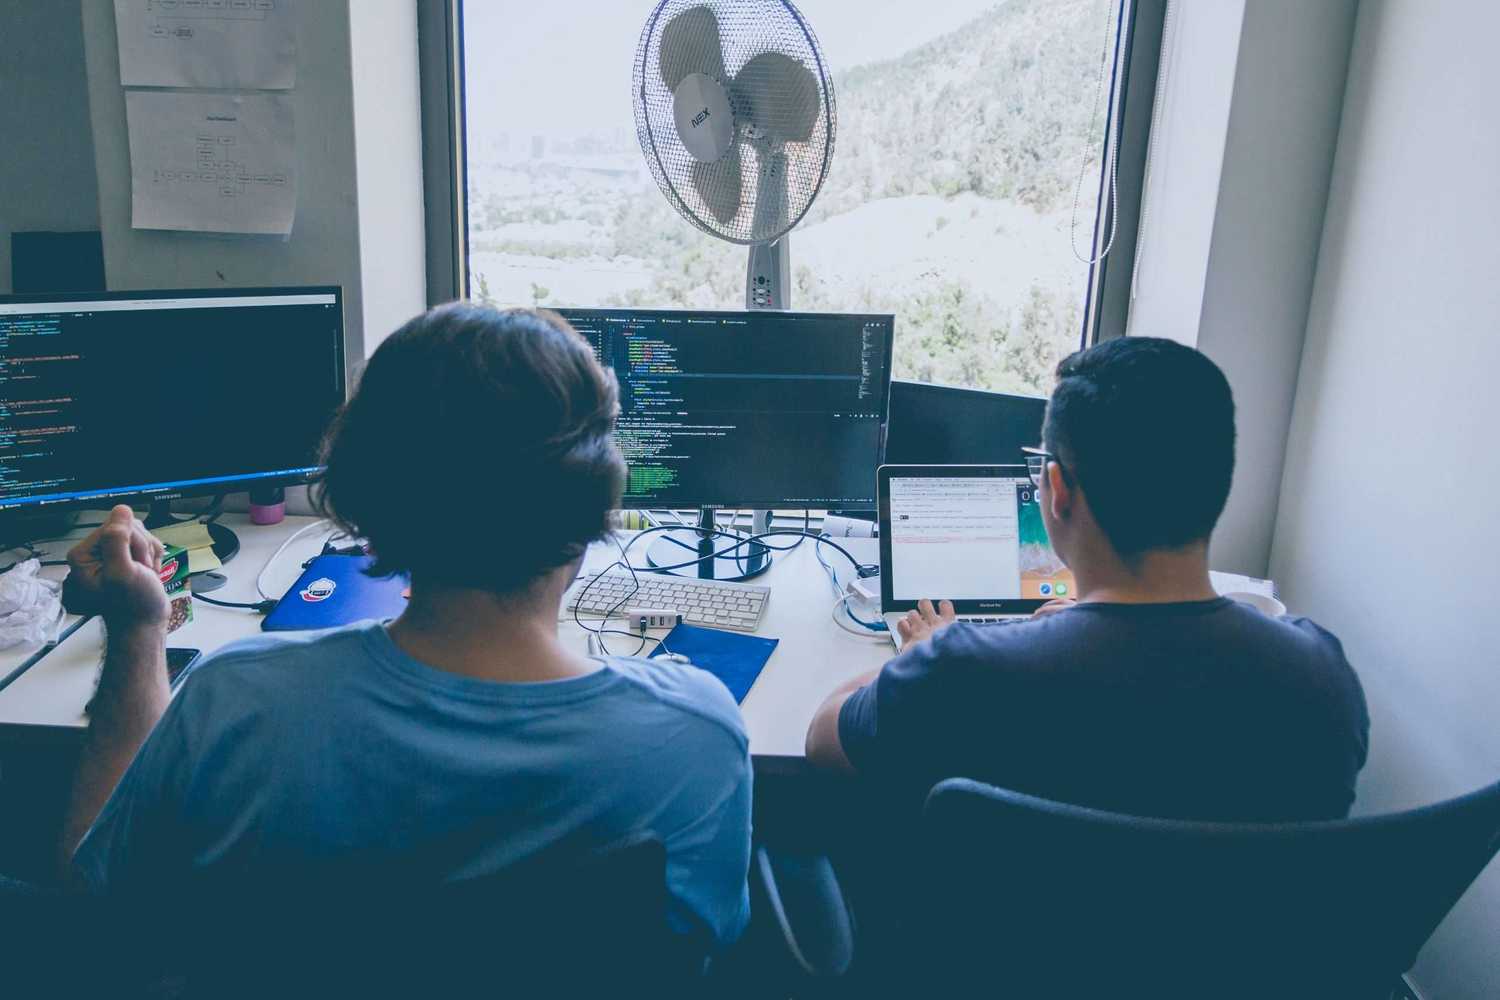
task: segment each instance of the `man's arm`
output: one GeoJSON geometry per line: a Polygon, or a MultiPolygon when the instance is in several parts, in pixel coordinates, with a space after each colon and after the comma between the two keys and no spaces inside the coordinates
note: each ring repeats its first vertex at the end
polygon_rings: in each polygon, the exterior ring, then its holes
{"type": "Polygon", "coordinates": [[[69,553],[70,572],[65,584],[64,601],[70,612],[102,615],[106,630],[105,656],[98,689],[89,706],[90,723],[75,778],[60,845],[64,880],[77,878],[70,860],[75,850],[100,813],[130,763],[165,710],[170,698],[164,650],[169,604],[158,575],[163,549],[161,543],[148,533],[127,506],[115,507],[104,524],[69,553]]]}
{"type": "Polygon", "coordinates": [[[844,704],[853,693],[876,679],[879,673],[878,668],[843,683],[828,696],[814,715],[805,739],[805,752],[809,761],[815,765],[832,770],[853,774],[854,769],[841,744],[839,733],[839,716],[844,704]]]}
{"type": "MultiPolygon", "coordinates": [[[[805,751],[808,760],[818,766],[847,773],[855,770],[842,745],[839,733],[839,718],[844,705],[855,692],[877,680],[879,669],[844,682],[827,697],[815,714],[806,736],[805,751]]],[[[924,600],[896,624],[903,641],[903,651],[927,640],[939,629],[955,620],[956,612],[951,601],[942,601],[936,607],[929,601],[924,600]]]]}

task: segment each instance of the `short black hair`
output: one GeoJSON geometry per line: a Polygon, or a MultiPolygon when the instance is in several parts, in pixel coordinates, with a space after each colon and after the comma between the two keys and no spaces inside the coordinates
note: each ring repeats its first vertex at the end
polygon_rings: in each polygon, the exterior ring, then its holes
{"type": "Polygon", "coordinates": [[[1123,336],[1064,358],[1057,368],[1058,381],[1046,409],[1043,443],[1081,484],[1093,514],[1118,554],[1128,560],[1154,549],[1172,549],[1208,538],[1225,506],[1231,486],[1235,460],[1235,412],[1231,389],[1222,371],[1205,354],[1171,340],[1123,336]]]}
{"type": "Polygon", "coordinates": [[[352,397],[336,416],[323,445],[324,474],[313,495],[318,509],[352,535],[368,539],[375,556],[374,575],[409,572],[414,580],[509,594],[524,591],[541,576],[580,557],[589,543],[606,535],[621,497],[627,468],[612,437],[619,407],[615,377],[598,364],[588,343],[558,315],[524,310],[502,311],[469,303],[453,303],[417,316],[384,341],[370,358],[352,397]]]}

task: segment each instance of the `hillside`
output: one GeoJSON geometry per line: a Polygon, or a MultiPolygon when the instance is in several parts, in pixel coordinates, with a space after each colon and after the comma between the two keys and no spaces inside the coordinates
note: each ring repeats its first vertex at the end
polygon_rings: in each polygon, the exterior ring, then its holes
{"type": "Polygon", "coordinates": [[[814,213],[824,219],[875,198],[933,194],[951,197],[965,192],[1022,203],[1042,212],[1069,207],[1083,157],[1090,152],[1097,171],[1099,140],[1089,129],[1102,44],[1101,6],[1096,0],[1008,0],[959,29],[897,59],[855,68],[834,78],[840,114],[835,164],[814,213]]]}

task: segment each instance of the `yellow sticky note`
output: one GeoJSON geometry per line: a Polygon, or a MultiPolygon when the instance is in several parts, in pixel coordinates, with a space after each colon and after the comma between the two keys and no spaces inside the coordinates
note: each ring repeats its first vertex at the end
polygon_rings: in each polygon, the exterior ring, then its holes
{"type": "Polygon", "coordinates": [[[221,560],[216,556],[211,547],[188,549],[189,573],[194,574],[213,570],[222,566],[221,560]]]}
{"type": "Polygon", "coordinates": [[[160,527],[152,530],[153,534],[165,544],[176,546],[190,551],[210,547],[213,542],[206,523],[197,520],[160,527]]]}

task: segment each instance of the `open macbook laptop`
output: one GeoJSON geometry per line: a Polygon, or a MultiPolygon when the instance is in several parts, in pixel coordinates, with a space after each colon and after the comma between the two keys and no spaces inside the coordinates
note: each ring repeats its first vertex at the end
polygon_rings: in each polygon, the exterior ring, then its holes
{"type": "Polygon", "coordinates": [[[879,468],[878,480],[881,564],[882,614],[899,651],[902,641],[895,624],[922,599],[952,600],[960,620],[998,624],[1023,620],[1048,601],[1076,595],[1074,577],[1053,551],[1047,537],[1036,492],[1024,465],[887,466],[879,468]]]}

